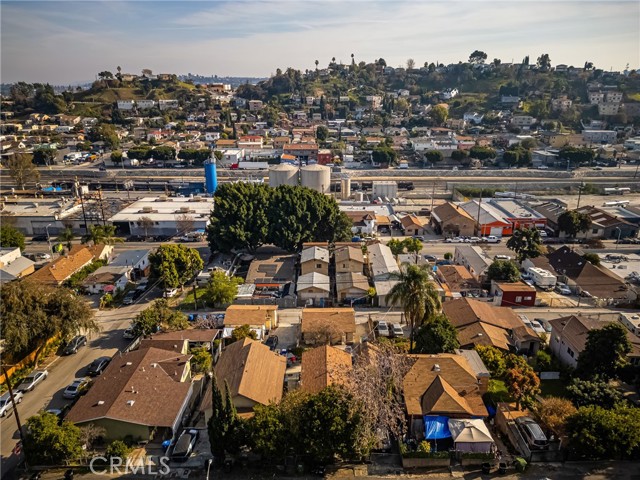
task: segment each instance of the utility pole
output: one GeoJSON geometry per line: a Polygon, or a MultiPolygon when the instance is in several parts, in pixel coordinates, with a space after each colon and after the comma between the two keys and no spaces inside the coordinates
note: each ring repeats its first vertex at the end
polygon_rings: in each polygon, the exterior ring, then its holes
{"type": "Polygon", "coordinates": [[[482,226],[480,222],[481,206],[482,199],[482,195],[480,195],[478,203],[478,207],[477,218],[478,227],[480,235],[481,237],[484,233],[483,232],[482,226]]]}
{"type": "Polygon", "coordinates": [[[436,179],[434,179],[432,187],[431,199],[430,214],[431,215],[432,215],[434,206],[434,198],[436,183],[436,179]]]}
{"type": "MultiPolygon", "coordinates": [[[[8,388],[10,399],[12,404],[21,444],[24,452],[24,442],[22,425],[20,421],[19,414],[15,400],[13,390],[8,373],[6,369],[6,366],[2,365],[2,370],[4,374],[5,378],[5,382],[8,388]]],[[[25,455],[25,464],[27,463],[26,458],[26,452],[25,455]]]]}
{"type": "Polygon", "coordinates": [[[78,195],[80,199],[82,210],[85,228],[85,234],[88,234],[89,231],[85,208],[83,198],[82,186],[80,184],[77,177],[75,177],[75,179],[74,184],[78,195]]]}
{"type": "Polygon", "coordinates": [[[580,206],[581,196],[584,186],[584,182],[581,182],[578,188],[578,197],[576,210],[579,209],[580,206]]]}
{"type": "Polygon", "coordinates": [[[103,202],[102,193],[102,187],[100,184],[100,188],[98,190],[98,196],[101,212],[102,222],[103,226],[106,226],[105,214],[103,202]]]}

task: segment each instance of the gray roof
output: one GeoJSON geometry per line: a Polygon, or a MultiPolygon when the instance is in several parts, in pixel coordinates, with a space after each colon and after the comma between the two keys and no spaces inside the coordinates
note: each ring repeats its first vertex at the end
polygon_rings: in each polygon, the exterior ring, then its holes
{"type": "Polygon", "coordinates": [[[456,252],[459,252],[461,256],[463,256],[472,269],[479,274],[481,274],[491,265],[492,261],[489,257],[486,256],[480,247],[468,245],[461,245],[455,247],[456,252]]]}
{"type": "Polygon", "coordinates": [[[150,249],[138,249],[136,250],[128,250],[123,252],[119,254],[113,262],[111,262],[110,266],[117,267],[127,267],[134,266],[147,255],[150,253],[150,249]]]}
{"type": "Polygon", "coordinates": [[[313,287],[329,292],[330,290],[330,278],[327,276],[318,272],[312,272],[302,275],[298,278],[297,287],[299,292],[302,290],[313,287]]]}
{"type": "Polygon", "coordinates": [[[1,270],[7,274],[17,277],[22,272],[36,263],[31,260],[22,256],[20,256],[9,264],[5,265],[1,270]]]}
{"type": "Polygon", "coordinates": [[[301,254],[301,258],[300,262],[305,263],[311,260],[318,260],[329,264],[329,252],[327,249],[315,246],[308,248],[304,249],[301,254]]]}

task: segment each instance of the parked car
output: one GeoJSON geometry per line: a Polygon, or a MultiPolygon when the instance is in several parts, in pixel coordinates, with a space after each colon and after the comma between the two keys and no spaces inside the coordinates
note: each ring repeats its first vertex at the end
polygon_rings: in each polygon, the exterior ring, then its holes
{"type": "Polygon", "coordinates": [[[530,320],[531,326],[531,327],[538,335],[547,333],[545,329],[543,327],[538,321],[534,319],[535,320],[530,320]]]}
{"type": "Polygon", "coordinates": [[[177,295],[178,291],[176,288],[172,288],[170,289],[166,289],[163,293],[163,297],[166,298],[171,298],[177,295]]]}
{"type": "Polygon", "coordinates": [[[63,398],[68,399],[73,399],[80,395],[87,387],[89,383],[87,379],[83,378],[76,378],[71,384],[67,386],[63,392],[63,398]]]}
{"type": "Polygon", "coordinates": [[[557,283],[555,289],[556,292],[561,294],[564,295],[571,295],[571,291],[568,286],[562,283],[557,283]]]}
{"type": "Polygon", "coordinates": [[[171,455],[171,460],[175,462],[184,462],[188,460],[192,453],[198,438],[198,430],[189,429],[191,430],[186,430],[181,433],[173,447],[171,455]]]}
{"type": "Polygon", "coordinates": [[[548,440],[546,436],[539,425],[530,417],[522,417],[516,418],[515,423],[519,428],[528,444],[533,449],[541,450],[548,448],[548,440]]]}
{"type": "Polygon", "coordinates": [[[460,237],[450,237],[445,240],[446,243],[463,243],[464,241],[464,239],[460,237]]]}
{"type": "Polygon", "coordinates": [[[551,325],[548,320],[540,318],[535,318],[534,320],[538,322],[542,326],[546,333],[550,333],[552,332],[552,328],[551,325]]]}
{"type": "Polygon", "coordinates": [[[123,305],[132,305],[136,299],[136,295],[135,290],[127,293],[123,299],[122,302],[123,305]]]}
{"type": "Polygon", "coordinates": [[[437,262],[438,258],[437,257],[433,255],[425,254],[424,257],[424,259],[428,261],[433,263],[437,262]]]}
{"type": "MultiPolygon", "coordinates": [[[[5,417],[13,408],[13,402],[11,401],[11,397],[8,391],[0,397],[0,417],[5,417]]],[[[13,398],[16,404],[21,403],[24,394],[20,391],[14,391],[13,398]]]]}
{"type": "Polygon", "coordinates": [[[105,369],[111,361],[111,357],[99,357],[92,362],[88,368],[87,373],[90,376],[99,376],[105,369]]]}
{"type": "Polygon", "coordinates": [[[47,253],[40,253],[36,254],[36,259],[39,260],[47,260],[51,259],[51,255],[47,253]]]}
{"type": "Polygon", "coordinates": [[[412,239],[413,238],[421,241],[424,241],[424,236],[420,235],[413,235],[412,239]]]}
{"type": "Polygon", "coordinates": [[[482,240],[481,238],[476,236],[473,236],[469,238],[469,240],[472,244],[473,243],[481,242],[482,240]]]}
{"type": "Polygon", "coordinates": [[[490,235],[486,237],[482,237],[482,241],[488,243],[501,243],[501,238],[493,235],[490,235]]]}
{"type": "Polygon", "coordinates": [[[45,242],[48,240],[48,236],[46,235],[42,235],[36,235],[32,237],[32,241],[37,242],[45,242]]]}
{"type": "Polygon", "coordinates": [[[402,337],[404,336],[404,332],[401,325],[396,323],[392,325],[391,332],[394,338],[395,337],[402,337]]]}
{"type": "Polygon", "coordinates": [[[538,232],[541,238],[546,238],[548,235],[546,231],[544,230],[538,230],[538,232]]]}
{"type": "Polygon", "coordinates": [[[20,383],[15,389],[15,391],[19,391],[23,393],[29,392],[33,390],[36,386],[47,378],[48,374],[48,370],[35,370],[20,383]]]}
{"type": "Polygon", "coordinates": [[[136,338],[136,336],[134,328],[130,327],[126,329],[125,329],[123,333],[123,338],[126,339],[131,340],[136,338]]]}
{"type": "Polygon", "coordinates": [[[78,335],[68,342],[63,351],[63,355],[69,355],[77,353],[78,350],[87,343],[87,337],[83,335],[78,335]]]}
{"type": "Polygon", "coordinates": [[[274,335],[270,335],[265,342],[265,345],[269,347],[271,350],[275,350],[277,346],[279,341],[278,336],[274,335]]]}
{"type": "Polygon", "coordinates": [[[388,325],[385,321],[380,321],[377,326],[378,334],[378,336],[383,337],[389,337],[390,333],[388,325]]]}
{"type": "Polygon", "coordinates": [[[494,256],[494,260],[503,260],[507,261],[511,260],[511,256],[499,254],[494,256]]]}

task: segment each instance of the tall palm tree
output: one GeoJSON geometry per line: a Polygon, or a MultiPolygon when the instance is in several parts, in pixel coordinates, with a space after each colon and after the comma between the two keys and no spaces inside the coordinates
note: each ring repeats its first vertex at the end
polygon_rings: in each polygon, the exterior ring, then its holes
{"type": "Polygon", "coordinates": [[[393,274],[391,278],[399,280],[392,288],[386,297],[386,303],[391,304],[401,304],[410,329],[410,354],[414,351],[414,330],[433,317],[442,308],[438,293],[426,267],[412,264],[404,264],[399,273],[393,274]]]}
{"type": "Polygon", "coordinates": [[[72,247],[72,242],[75,238],[75,235],[71,227],[67,227],[59,234],[58,239],[59,242],[66,243],[67,250],[70,251],[72,247]]]}
{"type": "Polygon", "coordinates": [[[112,245],[116,243],[123,243],[123,239],[115,236],[115,227],[112,225],[91,225],[87,234],[82,237],[82,243],[92,242],[93,246],[102,243],[106,245],[112,245]]]}
{"type": "Polygon", "coordinates": [[[115,236],[116,231],[116,227],[112,225],[104,225],[102,228],[103,232],[103,236],[102,243],[109,245],[113,245],[116,243],[123,243],[124,239],[120,237],[115,236]]]}

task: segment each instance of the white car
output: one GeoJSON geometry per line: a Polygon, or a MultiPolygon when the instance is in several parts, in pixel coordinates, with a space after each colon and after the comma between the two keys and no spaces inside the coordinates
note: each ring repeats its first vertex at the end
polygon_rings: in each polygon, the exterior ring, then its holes
{"type": "Polygon", "coordinates": [[[500,243],[502,239],[493,235],[488,235],[490,236],[484,237],[483,236],[482,241],[489,243],[500,243]]]}
{"type": "Polygon", "coordinates": [[[404,337],[404,332],[401,325],[396,323],[392,325],[392,333],[394,337],[404,337]]]}
{"type": "Polygon", "coordinates": [[[530,320],[529,322],[531,327],[538,335],[547,333],[546,331],[540,323],[536,320],[530,320]]]}
{"type": "Polygon", "coordinates": [[[32,391],[35,387],[38,384],[46,379],[48,375],[48,370],[35,370],[20,383],[15,389],[15,391],[26,392],[32,391]]]}
{"type": "Polygon", "coordinates": [[[538,232],[541,238],[545,238],[549,236],[548,235],[546,231],[544,230],[538,230],[538,232]]]}
{"type": "Polygon", "coordinates": [[[166,289],[163,294],[163,297],[166,298],[171,298],[177,295],[178,292],[177,288],[173,288],[171,289],[166,289]]]}
{"type": "Polygon", "coordinates": [[[473,236],[469,238],[469,240],[472,244],[473,243],[481,242],[483,240],[479,237],[473,236]]]}
{"type": "Polygon", "coordinates": [[[507,255],[503,255],[499,254],[494,256],[494,260],[499,260],[510,261],[511,259],[511,257],[507,255]]]}
{"type": "MultiPolygon", "coordinates": [[[[11,400],[9,392],[8,391],[0,397],[0,417],[3,417],[7,415],[7,413],[13,409],[13,404],[11,400]]],[[[23,393],[19,391],[14,391],[13,397],[16,404],[20,404],[23,398],[23,393]]]]}
{"type": "Polygon", "coordinates": [[[571,295],[571,291],[567,285],[561,283],[557,283],[555,289],[556,292],[561,294],[564,295],[571,295]]]}
{"type": "Polygon", "coordinates": [[[71,384],[66,387],[63,393],[63,398],[68,399],[73,399],[77,397],[88,384],[88,381],[84,378],[76,378],[71,384]]]}
{"type": "Polygon", "coordinates": [[[464,239],[460,237],[451,237],[453,238],[448,238],[444,241],[447,243],[463,243],[464,241],[464,239]]]}
{"type": "Polygon", "coordinates": [[[381,337],[389,337],[390,333],[388,325],[385,321],[380,321],[377,326],[378,334],[381,337]]]}

